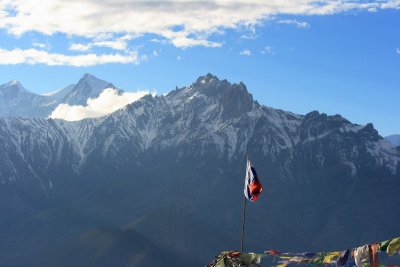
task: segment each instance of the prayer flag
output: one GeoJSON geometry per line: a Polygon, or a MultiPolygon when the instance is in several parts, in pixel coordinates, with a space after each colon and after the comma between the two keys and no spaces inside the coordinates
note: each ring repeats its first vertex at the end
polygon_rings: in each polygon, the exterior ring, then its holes
{"type": "Polygon", "coordinates": [[[255,168],[254,168],[249,160],[247,160],[246,174],[244,192],[245,197],[249,200],[253,202],[255,202],[262,191],[262,186],[257,175],[255,168]]]}

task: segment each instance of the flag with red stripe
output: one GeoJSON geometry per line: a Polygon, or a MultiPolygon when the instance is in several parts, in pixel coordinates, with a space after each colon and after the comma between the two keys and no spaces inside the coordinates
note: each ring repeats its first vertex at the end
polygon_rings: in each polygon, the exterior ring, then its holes
{"type": "Polygon", "coordinates": [[[256,171],[249,160],[247,160],[246,174],[244,192],[245,197],[249,200],[253,202],[257,200],[259,196],[262,191],[262,186],[260,182],[256,171]]]}

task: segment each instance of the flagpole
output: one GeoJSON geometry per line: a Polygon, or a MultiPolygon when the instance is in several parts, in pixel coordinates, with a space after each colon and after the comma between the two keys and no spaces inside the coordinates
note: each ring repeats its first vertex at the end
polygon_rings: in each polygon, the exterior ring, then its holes
{"type": "Polygon", "coordinates": [[[243,249],[244,235],[245,227],[246,211],[246,206],[247,200],[246,202],[246,197],[244,197],[244,201],[243,216],[242,232],[241,243],[241,253],[243,253],[243,249]]]}
{"type": "MultiPolygon", "coordinates": [[[[246,211],[246,205],[247,201],[246,197],[244,197],[244,201],[243,214],[242,233],[241,242],[241,253],[243,253],[244,234],[245,230],[246,211]]],[[[248,160],[249,160],[248,153],[247,154],[246,166],[246,170],[247,172],[247,168],[248,160]]]]}

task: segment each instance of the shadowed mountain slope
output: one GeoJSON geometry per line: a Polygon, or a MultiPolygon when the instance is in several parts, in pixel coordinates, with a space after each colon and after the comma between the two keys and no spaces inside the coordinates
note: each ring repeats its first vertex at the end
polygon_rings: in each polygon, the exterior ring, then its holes
{"type": "Polygon", "coordinates": [[[88,249],[87,253],[99,260],[112,259],[114,254],[124,260],[120,266],[130,261],[139,262],[143,257],[143,251],[149,248],[145,258],[164,261],[165,257],[195,260],[194,266],[203,265],[224,249],[238,249],[241,230],[245,161],[248,154],[260,176],[265,189],[257,202],[248,206],[245,250],[262,251],[269,248],[295,251],[339,249],[399,236],[400,207],[397,203],[400,184],[400,150],[380,136],[372,124],[355,125],[339,115],[330,116],[316,111],[301,115],[264,106],[255,101],[243,83],[233,84],[208,74],[186,87],[177,89],[164,96],[147,96],[105,117],[72,122],[53,120],[13,118],[0,119],[0,219],[0,266],[25,265],[33,260],[35,255],[43,255],[44,266],[51,266],[56,258],[69,259],[76,266],[87,266],[87,262],[76,252],[83,246],[88,249]],[[99,248],[103,242],[107,249],[98,254],[99,248]],[[133,259],[118,253],[135,254],[133,259]],[[22,260],[15,251],[26,255],[22,260]],[[40,242],[41,246],[30,245],[40,242]]]}

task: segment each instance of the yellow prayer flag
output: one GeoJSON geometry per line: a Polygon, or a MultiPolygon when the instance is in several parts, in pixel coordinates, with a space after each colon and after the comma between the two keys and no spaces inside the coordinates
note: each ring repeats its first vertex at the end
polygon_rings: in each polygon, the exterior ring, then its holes
{"type": "Polygon", "coordinates": [[[340,252],[331,252],[327,254],[324,259],[323,263],[332,263],[333,259],[333,258],[338,257],[340,256],[340,252]]]}
{"type": "Polygon", "coordinates": [[[389,244],[387,248],[387,252],[390,256],[394,255],[394,254],[399,252],[400,248],[400,237],[393,239],[389,244]]]}

